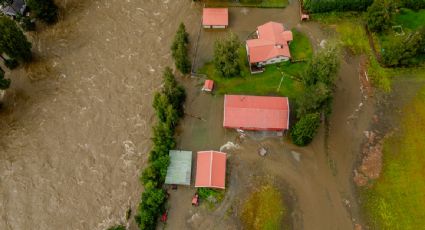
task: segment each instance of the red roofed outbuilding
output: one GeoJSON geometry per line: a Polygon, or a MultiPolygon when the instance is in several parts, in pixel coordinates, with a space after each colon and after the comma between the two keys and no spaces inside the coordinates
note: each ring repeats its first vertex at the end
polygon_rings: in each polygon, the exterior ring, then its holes
{"type": "Polygon", "coordinates": [[[229,23],[229,18],[228,9],[226,8],[204,8],[203,11],[202,24],[204,28],[221,28],[223,29],[228,27],[229,23]]]}
{"type": "Polygon", "coordinates": [[[202,91],[211,92],[212,92],[212,91],[214,87],[214,81],[212,80],[207,79],[206,81],[205,79],[204,87],[203,85],[202,91]]]}
{"type": "Polygon", "coordinates": [[[214,188],[225,189],[226,164],[226,153],[215,151],[201,151],[197,153],[196,179],[195,182],[195,187],[205,187],[214,188]]]}
{"type": "Polygon", "coordinates": [[[289,129],[289,119],[290,111],[288,97],[249,96],[243,95],[225,95],[224,102],[224,115],[223,126],[226,128],[232,128],[245,130],[266,131],[275,131],[282,132],[289,129]]]}
{"type": "Polygon", "coordinates": [[[257,39],[246,40],[246,46],[248,57],[249,63],[258,66],[262,66],[266,65],[280,62],[287,61],[291,58],[289,47],[289,43],[293,40],[293,36],[291,31],[285,30],[284,26],[280,23],[274,22],[269,22],[265,24],[258,27],[256,32],[257,34],[257,39]]]}

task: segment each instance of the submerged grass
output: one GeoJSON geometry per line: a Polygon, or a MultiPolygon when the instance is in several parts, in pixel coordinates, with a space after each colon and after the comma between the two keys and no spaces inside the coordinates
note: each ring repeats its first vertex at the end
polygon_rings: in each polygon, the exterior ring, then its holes
{"type": "Polygon", "coordinates": [[[244,225],[245,229],[252,230],[275,230],[284,229],[282,225],[282,221],[287,214],[287,210],[283,203],[282,196],[279,190],[274,187],[270,185],[263,185],[259,190],[252,193],[248,198],[244,204],[242,210],[242,214],[241,218],[244,225]]]}
{"type": "Polygon", "coordinates": [[[361,193],[366,202],[363,202],[369,216],[374,229],[392,229],[399,230],[422,229],[425,225],[425,133],[425,88],[423,88],[414,100],[403,111],[402,126],[400,131],[385,141],[383,158],[384,164],[382,175],[373,185],[371,189],[366,189],[361,193]]]}

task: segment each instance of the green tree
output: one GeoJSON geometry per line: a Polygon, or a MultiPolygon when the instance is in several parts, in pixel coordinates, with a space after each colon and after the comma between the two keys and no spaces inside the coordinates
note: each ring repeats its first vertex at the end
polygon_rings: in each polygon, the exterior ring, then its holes
{"type": "Polygon", "coordinates": [[[0,67],[0,90],[4,90],[9,88],[11,83],[11,80],[10,79],[6,79],[5,76],[5,72],[0,67]]]}
{"type": "Polygon", "coordinates": [[[58,8],[53,1],[54,0],[27,0],[27,5],[32,13],[33,13],[35,17],[43,21],[48,24],[52,24],[56,22],[58,19],[58,8]]]}
{"type": "Polygon", "coordinates": [[[188,33],[186,32],[185,25],[181,23],[175,35],[173,43],[171,47],[172,53],[172,57],[173,57],[175,61],[175,65],[178,70],[184,74],[190,73],[191,65],[188,54],[188,47],[189,41],[188,37],[189,37],[188,33]]]}
{"type": "Polygon", "coordinates": [[[311,61],[309,61],[308,65],[305,71],[302,76],[302,80],[305,86],[312,86],[320,82],[331,88],[334,88],[334,83],[336,75],[338,70],[339,64],[339,51],[336,45],[330,44],[318,51],[314,56],[311,61]]]}
{"type": "Polygon", "coordinates": [[[15,59],[26,62],[30,61],[32,57],[31,48],[31,43],[27,39],[23,33],[19,28],[14,21],[7,17],[0,17],[0,51],[6,53],[10,58],[15,59]]]}
{"type": "Polygon", "coordinates": [[[229,37],[224,40],[217,40],[214,45],[214,63],[216,71],[223,77],[233,77],[239,75],[241,70],[239,60],[240,60],[238,51],[241,46],[241,44],[238,38],[234,33],[230,33],[229,37]]]}
{"type": "Polygon", "coordinates": [[[382,62],[387,66],[408,66],[414,57],[423,52],[423,46],[425,38],[422,36],[420,32],[411,32],[403,36],[395,36],[390,38],[390,40],[383,44],[383,51],[381,52],[382,56],[382,62]]]}
{"type": "Polygon", "coordinates": [[[372,5],[368,8],[366,18],[367,24],[370,30],[375,32],[379,32],[387,30],[392,24],[392,21],[395,10],[395,4],[393,0],[375,0],[372,5]]]}
{"type": "Polygon", "coordinates": [[[317,113],[311,113],[313,114],[308,114],[304,116],[296,123],[294,127],[291,131],[291,136],[293,143],[299,146],[304,146],[309,144],[313,139],[320,125],[320,115],[317,113]]]}
{"type": "Polygon", "coordinates": [[[186,94],[184,88],[180,85],[179,85],[174,76],[172,73],[172,70],[168,67],[167,66],[163,74],[163,83],[162,93],[167,97],[168,101],[173,107],[177,112],[178,116],[181,117],[184,115],[184,110],[183,106],[186,98],[186,94]]]}
{"type": "Polygon", "coordinates": [[[297,117],[300,118],[304,116],[309,113],[316,112],[320,113],[326,110],[332,100],[332,90],[328,88],[325,84],[321,83],[311,86],[307,87],[304,92],[302,96],[296,101],[297,105],[297,117]]]}
{"type": "Polygon", "coordinates": [[[125,226],[123,225],[118,225],[110,227],[106,230],[126,230],[125,226]]]}
{"type": "Polygon", "coordinates": [[[158,215],[164,211],[164,206],[166,199],[165,191],[162,189],[153,188],[146,189],[142,194],[142,199],[138,209],[138,213],[135,218],[136,222],[139,224],[139,228],[143,230],[154,230],[156,227],[156,222],[158,215]]]}

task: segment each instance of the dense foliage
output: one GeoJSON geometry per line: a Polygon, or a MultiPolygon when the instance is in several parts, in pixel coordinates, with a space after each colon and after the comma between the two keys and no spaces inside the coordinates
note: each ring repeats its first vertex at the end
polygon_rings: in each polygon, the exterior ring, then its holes
{"type": "Polygon", "coordinates": [[[393,16],[395,12],[395,3],[391,0],[375,0],[373,4],[368,8],[366,18],[367,24],[370,30],[375,32],[379,32],[387,30],[392,24],[393,16]]]}
{"type": "Polygon", "coordinates": [[[55,23],[58,19],[58,8],[53,1],[54,0],[27,0],[27,5],[32,13],[33,13],[35,17],[49,24],[55,23]]]}
{"type": "Polygon", "coordinates": [[[372,4],[373,0],[304,0],[303,5],[306,10],[311,13],[318,13],[334,11],[364,11],[372,4]]]}
{"type": "Polygon", "coordinates": [[[0,90],[4,90],[9,88],[11,83],[11,80],[10,79],[6,79],[5,76],[5,75],[4,71],[0,68],[0,90]]]}
{"type": "Polygon", "coordinates": [[[112,227],[111,227],[106,230],[126,230],[125,226],[123,225],[117,225],[112,227]]]}
{"type": "Polygon", "coordinates": [[[26,62],[30,61],[32,57],[31,48],[31,43],[27,39],[23,33],[19,28],[14,21],[7,17],[0,17],[0,53],[6,53],[10,58],[15,59],[26,62]]]}
{"type": "Polygon", "coordinates": [[[389,37],[390,41],[388,41],[383,44],[382,57],[382,62],[387,66],[406,66],[414,63],[415,62],[414,58],[422,54],[425,54],[425,27],[418,31],[410,32],[403,36],[397,36],[389,37]]]}
{"type": "Polygon", "coordinates": [[[317,53],[309,63],[305,71],[302,76],[302,81],[305,89],[302,95],[297,99],[297,117],[300,119],[291,130],[291,136],[294,144],[302,146],[309,144],[315,135],[320,124],[320,114],[330,115],[332,108],[332,102],[336,76],[339,65],[339,53],[337,47],[333,45],[328,45],[317,53]]]}
{"type": "Polygon", "coordinates": [[[400,0],[401,6],[407,8],[413,9],[416,10],[421,9],[425,9],[425,0],[400,0]]]}
{"type": "Polygon", "coordinates": [[[174,39],[173,43],[171,47],[172,55],[175,61],[175,65],[178,70],[184,74],[190,73],[191,65],[188,54],[188,47],[189,41],[188,36],[189,36],[185,29],[185,24],[181,23],[175,36],[174,39]]]}
{"type": "Polygon", "coordinates": [[[299,146],[304,146],[309,144],[313,139],[320,125],[320,115],[317,113],[311,113],[313,114],[308,114],[302,117],[296,124],[291,131],[291,136],[293,143],[299,146]]]}
{"type": "Polygon", "coordinates": [[[239,53],[238,51],[241,45],[240,41],[236,35],[231,32],[229,36],[226,40],[217,40],[214,45],[214,63],[217,73],[224,77],[234,77],[239,75],[241,70],[239,59],[239,53]]]}
{"type": "Polygon", "coordinates": [[[169,151],[175,147],[174,131],[180,117],[184,116],[183,106],[186,95],[183,87],[178,84],[173,74],[171,69],[167,67],[163,74],[163,87],[161,91],[155,94],[153,105],[157,115],[158,121],[153,127],[153,135],[152,139],[153,145],[149,157],[149,164],[144,170],[140,178],[145,190],[142,194],[142,198],[135,219],[138,224],[140,229],[155,229],[157,221],[157,217],[164,211],[164,207],[166,200],[166,194],[162,187],[164,183],[169,163],[169,151]]]}

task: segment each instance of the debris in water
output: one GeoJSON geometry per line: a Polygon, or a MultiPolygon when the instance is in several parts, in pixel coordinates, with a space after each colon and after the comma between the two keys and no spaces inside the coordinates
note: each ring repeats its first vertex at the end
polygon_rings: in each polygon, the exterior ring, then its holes
{"type": "Polygon", "coordinates": [[[258,154],[263,157],[268,153],[268,149],[267,149],[264,147],[260,147],[258,150],[258,154]]]}
{"type": "Polygon", "coordinates": [[[237,144],[234,144],[234,143],[230,141],[228,142],[222,146],[220,147],[220,151],[223,151],[224,149],[229,150],[235,149],[239,149],[241,147],[237,144]]]}
{"type": "Polygon", "coordinates": [[[300,158],[301,154],[297,152],[293,151],[291,151],[291,153],[294,159],[299,162],[300,160],[300,158]]]}

